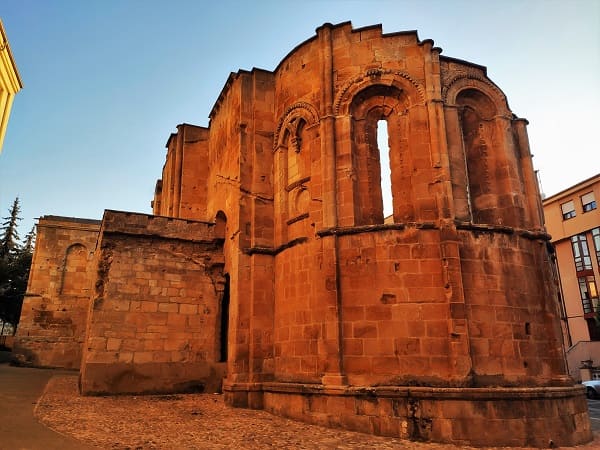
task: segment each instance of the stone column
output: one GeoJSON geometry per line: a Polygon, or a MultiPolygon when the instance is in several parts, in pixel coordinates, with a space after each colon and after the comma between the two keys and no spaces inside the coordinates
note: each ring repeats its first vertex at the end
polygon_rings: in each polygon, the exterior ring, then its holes
{"type": "MultiPolygon", "coordinates": [[[[323,165],[323,222],[324,228],[334,228],[338,226],[337,213],[337,178],[336,159],[335,118],[333,114],[333,72],[334,71],[332,25],[326,24],[316,30],[321,43],[322,72],[321,81],[321,150],[323,165]]],[[[322,378],[322,383],[330,385],[343,385],[347,383],[343,368],[341,302],[339,261],[338,236],[334,233],[323,237],[323,243],[324,265],[328,263],[334,266],[333,277],[323,278],[328,290],[335,289],[335,304],[330,305],[335,312],[331,321],[326,323],[327,340],[324,348],[327,365],[326,373],[322,378]],[[336,342],[335,348],[329,343],[336,342]]]]}
{"type": "Polygon", "coordinates": [[[527,221],[526,226],[535,229],[542,229],[543,225],[541,198],[537,181],[535,175],[526,127],[529,122],[525,119],[517,119],[512,121],[512,126],[516,136],[516,143],[520,151],[520,163],[522,167],[523,176],[524,192],[526,199],[526,217],[527,221]]]}

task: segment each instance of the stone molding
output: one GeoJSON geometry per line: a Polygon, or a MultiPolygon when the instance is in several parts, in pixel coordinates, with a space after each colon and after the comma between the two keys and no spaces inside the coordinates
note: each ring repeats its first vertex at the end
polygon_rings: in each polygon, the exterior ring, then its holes
{"type": "Polygon", "coordinates": [[[419,101],[415,103],[414,98],[410,97],[412,101],[411,104],[420,103],[425,103],[425,93],[423,88],[415,79],[405,72],[388,69],[374,68],[349,80],[339,89],[334,101],[334,115],[345,115],[355,95],[366,87],[379,84],[390,85],[395,81],[402,85],[406,85],[408,81],[411,88],[417,95],[419,101]]]}
{"type": "Polygon", "coordinates": [[[301,118],[305,120],[308,126],[317,124],[320,120],[318,110],[310,103],[303,101],[299,101],[289,106],[280,119],[276,130],[274,136],[273,150],[275,150],[284,144],[280,141],[283,137],[285,133],[282,133],[293,120],[297,118],[301,118]]]}

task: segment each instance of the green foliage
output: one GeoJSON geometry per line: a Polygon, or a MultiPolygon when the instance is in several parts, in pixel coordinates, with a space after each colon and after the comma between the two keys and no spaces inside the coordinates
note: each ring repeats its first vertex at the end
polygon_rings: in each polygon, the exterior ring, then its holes
{"type": "Polygon", "coordinates": [[[0,230],[0,321],[4,324],[9,323],[14,331],[19,321],[23,299],[26,291],[31,263],[35,238],[35,230],[33,229],[26,236],[23,244],[19,244],[19,236],[17,230],[20,210],[19,199],[16,198],[10,210],[10,217],[5,217],[0,230]]]}
{"type": "Polygon", "coordinates": [[[4,222],[2,224],[2,236],[0,239],[0,258],[5,258],[18,249],[19,234],[17,230],[18,222],[22,219],[18,216],[20,212],[19,198],[16,197],[10,210],[10,215],[3,218],[4,222]]]}

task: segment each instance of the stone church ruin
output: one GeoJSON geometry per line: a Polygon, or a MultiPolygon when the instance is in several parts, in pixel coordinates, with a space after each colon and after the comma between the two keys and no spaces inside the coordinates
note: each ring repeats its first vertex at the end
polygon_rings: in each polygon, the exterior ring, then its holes
{"type": "Polygon", "coordinates": [[[526,129],[527,121],[512,114],[503,92],[486,76],[486,67],[444,56],[431,40],[420,41],[415,31],[383,34],[379,25],[354,30],[350,23],[319,26],[315,35],[292,50],[273,71],[256,69],[231,73],[213,107],[208,128],[182,123],[168,140],[166,161],[155,189],[152,215],[107,210],[101,222],[45,215],[38,222],[39,237],[15,348],[21,360],[39,366],[79,368],[82,394],[223,391],[228,405],[257,408],[303,421],[388,436],[462,444],[516,446],[578,445],[592,439],[584,393],[566,374],[554,279],[526,129]],[[379,148],[377,138],[387,127],[389,149],[379,148]],[[384,209],[385,199],[392,199],[389,213],[384,209]]]}

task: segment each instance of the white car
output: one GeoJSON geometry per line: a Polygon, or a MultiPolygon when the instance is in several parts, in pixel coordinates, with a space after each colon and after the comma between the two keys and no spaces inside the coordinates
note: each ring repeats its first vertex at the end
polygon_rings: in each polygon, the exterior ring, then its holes
{"type": "Polygon", "coordinates": [[[600,398],[600,380],[588,380],[590,381],[585,381],[581,383],[586,387],[586,394],[587,398],[593,399],[594,398],[600,398]]]}

